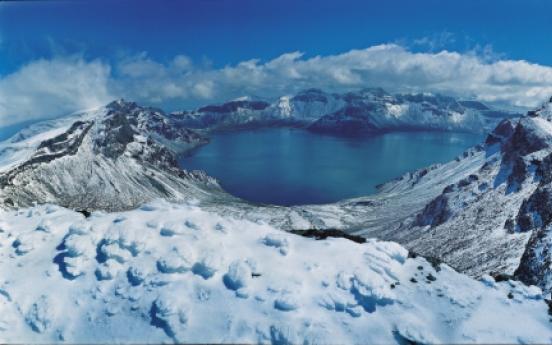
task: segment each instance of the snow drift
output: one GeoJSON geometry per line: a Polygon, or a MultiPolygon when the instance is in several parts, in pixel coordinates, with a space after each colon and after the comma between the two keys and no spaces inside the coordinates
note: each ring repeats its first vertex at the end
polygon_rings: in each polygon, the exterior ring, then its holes
{"type": "Polygon", "coordinates": [[[489,275],[478,281],[456,272],[445,264],[433,265],[422,258],[408,258],[408,251],[395,243],[370,240],[361,245],[339,237],[319,241],[281,232],[266,224],[234,219],[204,211],[194,202],[174,204],[158,199],[132,211],[109,214],[97,211],[88,218],[68,209],[47,205],[0,213],[0,309],[0,342],[7,343],[245,343],[282,344],[373,343],[379,344],[486,343],[551,343],[552,336],[547,309],[539,288],[526,286],[514,281],[496,283],[489,275]]]}

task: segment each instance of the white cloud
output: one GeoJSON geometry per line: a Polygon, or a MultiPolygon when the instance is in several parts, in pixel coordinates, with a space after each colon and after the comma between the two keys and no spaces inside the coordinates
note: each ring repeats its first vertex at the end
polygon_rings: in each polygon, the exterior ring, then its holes
{"type": "Polygon", "coordinates": [[[453,33],[452,33],[445,30],[440,33],[429,36],[423,37],[422,39],[414,40],[415,45],[427,46],[430,52],[434,52],[437,49],[441,49],[449,43],[454,43],[456,40],[453,33]]]}
{"type": "Polygon", "coordinates": [[[80,57],[73,56],[66,58],[55,58],[51,60],[40,60],[34,61],[24,66],[16,72],[0,79],[0,126],[5,126],[31,120],[35,120],[58,117],[76,110],[91,108],[104,104],[115,97],[108,92],[110,67],[98,60],[87,62],[80,57]]]}
{"type": "Polygon", "coordinates": [[[273,96],[292,93],[307,88],[315,87],[332,92],[354,91],[366,87],[380,86],[391,92],[437,92],[509,106],[533,107],[552,96],[552,68],[523,61],[504,60],[487,47],[463,54],[449,51],[416,53],[396,44],[387,44],[330,56],[321,56],[305,59],[302,52],[286,53],[266,63],[255,59],[213,70],[205,63],[196,64],[188,57],[180,55],[165,63],[154,61],[144,53],[122,59],[111,72],[110,66],[100,60],[86,61],[78,57],[33,61],[11,75],[0,78],[0,120],[3,125],[35,119],[59,116],[71,111],[106,103],[113,99],[122,97],[147,105],[163,106],[176,100],[186,104],[207,104],[250,94],[273,96]]]}

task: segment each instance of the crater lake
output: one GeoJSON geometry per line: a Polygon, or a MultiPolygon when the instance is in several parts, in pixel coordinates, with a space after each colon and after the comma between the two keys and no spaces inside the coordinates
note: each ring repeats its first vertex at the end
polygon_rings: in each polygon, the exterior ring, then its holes
{"type": "Polygon", "coordinates": [[[224,189],[235,196],[248,201],[286,206],[306,204],[323,204],[377,193],[376,185],[386,182],[408,172],[434,164],[448,162],[485,139],[486,134],[439,132],[396,132],[360,137],[340,137],[316,134],[300,129],[276,128],[220,132],[212,135],[210,143],[192,150],[179,158],[180,167],[187,170],[203,170],[220,181],[224,189]]]}

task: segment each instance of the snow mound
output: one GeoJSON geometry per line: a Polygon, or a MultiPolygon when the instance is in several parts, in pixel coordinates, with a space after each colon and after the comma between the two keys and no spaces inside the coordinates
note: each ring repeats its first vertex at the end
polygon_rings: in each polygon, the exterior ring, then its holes
{"type": "Polygon", "coordinates": [[[23,255],[28,253],[35,249],[35,248],[42,237],[41,234],[35,233],[24,233],[19,235],[13,244],[13,247],[16,248],[16,253],[19,255],[23,255]]]}
{"type": "Polygon", "coordinates": [[[280,253],[283,255],[287,255],[289,252],[290,242],[287,237],[282,234],[268,234],[262,241],[268,246],[272,246],[278,248],[279,248],[280,253]]]}
{"type": "Polygon", "coordinates": [[[157,266],[160,272],[165,273],[182,273],[190,270],[194,262],[193,256],[191,252],[188,248],[179,247],[175,247],[173,250],[161,258],[157,262],[157,266]]]}
{"type": "Polygon", "coordinates": [[[423,324],[417,323],[416,324],[410,323],[404,323],[397,326],[397,332],[399,336],[415,344],[427,345],[432,344],[436,344],[440,343],[426,328],[423,324]]]}
{"type": "Polygon", "coordinates": [[[228,271],[224,277],[224,282],[227,288],[233,290],[237,290],[248,286],[252,278],[252,273],[250,268],[245,262],[237,261],[232,263],[229,267],[228,271]]]}
{"type": "Polygon", "coordinates": [[[320,241],[281,232],[267,225],[235,219],[204,211],[195,205],[154,201],[143,207],[130,212],[94,214],[83,221],[82,214],[59,207],[52,216],[44,206],[1,213],[2,225],[11,235],[0,235],[0,343],[15,343],[225,343],[296,344],[361,343],[391,344],[396,343],[550,343],[552,339],[547,305],[539,288],[515,282],[496,282],[488,275],[478,282],[443,265],[436,268],[422,258],[409,258],[405,249],[394,243],[369,240],[362,245],[339,237],[320,241]],[[173,236],[165,236],[160,229],[174,229],[173,236]],[[295,249],[292,254],[281,252],[292,244],[295,249]],[[48,225],[50,232],[36,229],[48,225]]]}
{"type": "Polygon", "coordinates": [[[153,323],[158,325],[164,329],[168,336],[173,337],[179,336],[185,329],[188,321],[188,311],[186,306],[173,297],[164,295],[156,299],[152,308],[155,311],[154,316],[153,323]]]}
{"type": "Polygon", "coordinates": [[[53,230],[53,226],[52,222],[48,219],[43,219],[38,225],[36,229],[36,230],[41,231],[45,231],[43,232],[49,233],[53,230]]]}
{"type": "Polygon", "coordinates": [[[43,332],[50,327],[55,317],[55,302],[49,298],[45,296],[41,296],[35,303],[33,303],[28,313],[26,318],[26,322],[31,326],[32,330],[39,333],[43,332]]]}

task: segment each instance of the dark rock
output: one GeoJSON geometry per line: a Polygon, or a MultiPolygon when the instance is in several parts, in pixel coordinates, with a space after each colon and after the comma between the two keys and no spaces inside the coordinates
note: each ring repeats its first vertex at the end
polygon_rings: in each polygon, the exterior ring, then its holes
{"type": "Polygon", "coordinates": [[[429,225],[433,227],[440,225],[447,221],[453,214],[449,206],[449,198],[448,194],[441,194],[436,198],[428,204],[427,204],[422,212],[416,216],[416,218],[413,223],[414,226],[425,226],[429,225]]]}
{"type": "Polygon", "coordinates": [[[348,234],[340,230],[334,229],[313,229],[309,230],[289,230],[288,232],[305,237],[315,238],[317,240],[324,240],[329,237],[344,238],[360,244],[365,243],[366,239],[362,237],[348,234]]]}
{"type": "Polygon", "coordinates": [[[249,109],[254,110],[263,110],[267,108],[270,104],[266,102],[262,101],[233,101],[218,105],[210,105],[202,107],[197,110],[198,113],[205,113],[209,112],[218,113],[229,113],[234,112],[241,108],[249,109]]]}
{"type": "Polygon", "coordinates": [[[444,188],[443,192],[441,193],[450,193],[456,190],[456,184],[451,184],[444,188]]]}
{"type": "Polygon", "coordinates": [[[91,214],[92,213],[87,210],[75,210],[75,211],[80,213],[84,215],[86,219],[87,218],[90,217],[91,214]]]}
{"type": "Polygon", "coordinates": [[[134,141],[134,134],[136,134],[130,125],[126,116],[121,113],[114,113],[113,115],[109,114],[104,122],[105,126],[104,133],[97,140],[98,147],[105,156],[113,159],[122,155],[126,149],[126,146],[130,143],[134,141]]]}
{"type": "Polygon", "coordinates": [[[515,130],[515,126],[513,122],[509,119],[505,119],[499,123],[495,129],[489,134],[485,142],[486,145],[490,146],[496,143],[500,143],[504,142],[508,139],[514,134],[515,130]]]}

